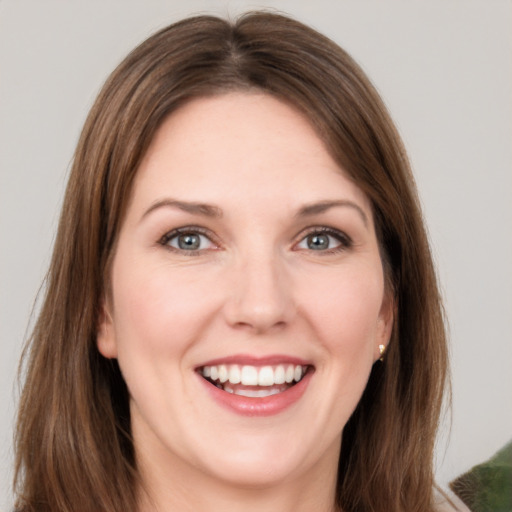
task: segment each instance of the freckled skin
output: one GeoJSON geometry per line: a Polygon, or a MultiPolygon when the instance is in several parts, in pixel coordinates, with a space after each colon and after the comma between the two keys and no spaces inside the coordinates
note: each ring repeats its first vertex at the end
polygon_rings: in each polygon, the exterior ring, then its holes
{"type": "Polygon", "coordinates": [[[105,357],[117,357],[130,392],[133,438],[141,470],[155,496],[162,495],[166,482],[172,481],[174,490],[201,481],[205,488],[288,488],[299,494],[314,485],[316,493],[332,493],[342,429],[359,401],[374,362],[379,358],[378,344],[387,344],[392,324],[392,304],[385,294],[383,272],[368,199],[334,162],[308,122],[293,108],[267,95],[232,93],[217,97],[193,100],[169,117],[160,128],[141,165],[135,181],[132,200],[123,223],[113,264],[112,279],[113,300],[106,305],[105,317],[98,336],[98,348],[105,357]],[[284,354],[312,361],[316,371],[301,399],[283,412],[264,418],[241,416],[222,408],[208,396],[194,369],[205,361],[242,353],[257,356],[284,354]],[[210,216],[168,205],[159,207],[144,215],[153,204],[166,198],[215,206],[222,214],[210,216]],[[172,234],[176,228],[200,228],[199,246],[186,253],[178,244],[185,239],[172,234]],[[298,216],[301,207],[323,201],[347,201],[357,206],[336,206],[312,215],[298,216]],[[323,237],[315,248],[310,233],[328,227],[329,238],[323,237]]]}

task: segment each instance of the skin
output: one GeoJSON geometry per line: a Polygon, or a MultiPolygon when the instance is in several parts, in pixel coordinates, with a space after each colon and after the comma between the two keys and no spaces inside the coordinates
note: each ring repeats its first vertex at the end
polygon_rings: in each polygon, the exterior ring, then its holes
{"type": "Polygon", "coordinates": [[[129,206],[121,228],[112,267],[111,299],[106,300],[96,343],[104,357],[117,358],[131,395],[131,414],[134,445],[142,479],[140,510],[334,511],[336,472],[342,430],[361,397],[373,364],[379,357],[379,344],[387,344],[392,327],[393,305],[387,294],[369,200],[334,161],[308,121],[292,107],[266,94],[231,93],[193,100],[171,115],[160,127],[138,171],[129,206]],[[213,400],[195,370],[205,361],[240,354],[259,356],[282,354],[302,358],[314,364],[314,373],[301,399],[280,413],[264,417],[243,416],[220,406],[213,400]],[[200,227],[199,248],[189,252],[181,250],[173,229],[200,227]],[[213,211],[187,211],[170,200],[212,205],[213,211]],[[320,235],[327,246],[317,249],[308,235],[327,226],[330,236],[320,235]],[[304,207],[331,201],[339,204],[308,210],[304,207]]]}

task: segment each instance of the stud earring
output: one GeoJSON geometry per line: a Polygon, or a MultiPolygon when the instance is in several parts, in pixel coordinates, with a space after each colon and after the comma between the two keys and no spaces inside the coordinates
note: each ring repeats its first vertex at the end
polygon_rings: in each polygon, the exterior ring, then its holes
{"type": "Polygon", "coordinates": [[[384,360],[384,355],[386,348],[386,346],[382,344],[380,344],[378,348],[379,348],[380,356],[379,360],[382,361],[384,360]]]}

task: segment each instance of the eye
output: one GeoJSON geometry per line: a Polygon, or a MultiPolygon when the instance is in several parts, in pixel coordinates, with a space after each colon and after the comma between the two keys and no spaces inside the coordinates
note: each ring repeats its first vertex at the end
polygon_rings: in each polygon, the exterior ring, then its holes
{"type": "Polygon", "coordinates": [[[191,252],[199,252],[205,250],[217,248],[216,244],[205,234],[197,229],[188,228],[179,228],[168,233],[159,241],[163,245],[178,251],[191,252]]]}
{"type": "Polygon", "coordinates": [[[348,236],[341,232],[335,230],[324,228],[319,229],[315,229],[306,235],[296,246],[297,249],[324,252],[335,252],[339,250],[347,249],[351,246],[351,242],[348,236]]]}

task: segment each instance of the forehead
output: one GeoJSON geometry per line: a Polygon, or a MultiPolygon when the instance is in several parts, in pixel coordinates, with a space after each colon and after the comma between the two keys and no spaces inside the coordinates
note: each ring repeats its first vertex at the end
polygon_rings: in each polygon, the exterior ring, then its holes
{"type": "Polygon", "coordinates": [[[186,200],[198,200],[214,203],[231,199],[243,203],[253,199],[267,202],[273,197],[278,201],[292,204],[296,200],[312,201],[338,198],[340,194],[361,202],[369,208],[366,196],[346,175],[330,155],[325,145],[305,116],[292,106],[269,95],[261,93],[230,93],[224,95],[194,99],[169,116],[158,130],[141,164],[136,177],[134,195],[136,200],[148,201],[158,195],[167,194],[186,200]]]}

